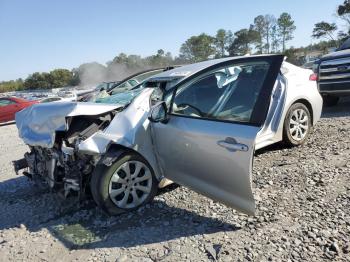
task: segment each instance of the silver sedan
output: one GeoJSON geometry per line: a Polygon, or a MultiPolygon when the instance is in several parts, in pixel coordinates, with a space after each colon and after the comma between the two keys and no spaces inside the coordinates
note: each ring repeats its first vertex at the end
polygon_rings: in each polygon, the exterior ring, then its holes
{"type": "Polygon", "coordinates": [[[299,145],[305,142],[313,126],[320,118],[322,107],[322,99],[313,80],[312,71],[300,68],[287,63],[282,55],[264,55],[260,56],[237,57],[212,60],[185,66],[163,72],[150,78],[135,89],[129,100],[124,98],[124,103],[115,105],[68,103],[57,103],[36,105],[17,114],[16,120],[20,136],[31,148],[25,159],[29,168],[30,175],[38,175],[42,178],[46,178],[51,187],[62,187],[66,196],[72,191],[83,192],[89,180],[93,198],[100,207],[111,214],[132,210],[152,200],[158,189],[173,181],[248,214],[255,214],[255,204],[251,186],[251,173],[254,150],[282,141],[289,145],[299,145]]]}

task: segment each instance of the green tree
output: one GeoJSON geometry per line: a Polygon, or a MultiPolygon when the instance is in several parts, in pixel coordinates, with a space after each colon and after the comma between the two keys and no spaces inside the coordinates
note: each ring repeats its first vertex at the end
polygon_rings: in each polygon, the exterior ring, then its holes
{"type": "Polygon", "coordinates": [[[230,55],[244,55],[251,52],[252,48],[252,45],[258,42],[260,38],[260,36],[258,32],[253,29],[252,25],[250,29],[242,29],[234,33],[235,38],[234,38],[233,42],[229,48],[228,50],[230,55]]]}
{"type": "Polygon", "coordinates": [[[274,26],[275,28],[276,22],[276,18],[272,15],[267,14],[267,15],[264,16],[265,22],[265,28],[264,30],[265,42],[266,40],[265,44],[266,52],[269,53],[270,53],[271,49],[271,45],[272,33],[274,26]]]}
{"type": "Polygon", "coordinates": [[[287,49],[283,52],[283,56],[284,54],[287,58],[287,61],[293,64],[297,65],[301,65],[302,63],[301,61],[300,63],[299,57],[297,55],[298,51],[301,51],[295,48],[291,47],[292,48],[287,49]]]}
{"type": "Polygon", "coordinates": [[[350,32],[347,33],[343,31],[339,31],[337,34],[337,40],[338,44],[336,45],[340,45],[349,38],[349,34],[350,32]]]}
{"type": "Polygon", "coordinates": [[[282,52],[284,52],[286,47],[286,42],[293,39],[293,34],[296,28],[290,14],[285,12],[281,14],[277,21],[278,31],[280,35],[282,42],[282,52]]]}
{"type": "Polygon", "coordinates": [[[214,43],[216,50],[216,56],[217,58],[224,57],[226,54],[227,49],[229,48],[232,43],[233,39],[233,35],[231,31],[229,30],[227,31],[223,29],[219,29],[216,34],[215,38],[214,43]]]}
{"type": "Polygon", "coordinates": [[[113,59],[112,64],[119,66],[121,65],[123,66],[129,70],[139,70],[145,67],[147,67],[147,65],[145,65],[146,61],[145,59],[138,55],[127,55],[123,53],[121,53],[113,59]]]}
{"type": "Polygon", "coordinates": [[[271,29],[271,52],[274,53],[278,53],[279,51],[280,41],[280,37],[278,31],[277,25],[274,25],[271,29]]]}
{"type": "Polygon", "coordinates": [[[315,39],[323,38],[321,37],[327,38],[330,40],[335,40],[333,33],[337,30],[337,27],[335,23],[329,23],[322,21],[323,22],[316,23],[314,27],[312,37],[317,38],[315,39]]]}
{"type": "Polygon", "coordinates": [[[50,74],[46,72],[41,73],[39,72],[35,72],[27,77],[24,82],[24,87],[27,89],[47,89],[51,87],[50,80],[50,74]]]}
{"type": "Polygon", "coordinates": [[[165,55],[165,51],[163,49],[159,49],[157,52],[156,56],[160,56],[161,57],[165,55]]]}
{"type": "Polygon", "coordinates": [[[0,93],[5,92],[20,90],[22,90],[24,89],[23,80],[20,78],[16,80],[4,81],[0,82],[0,93]]]}
{"type": "Polygon", "coordinates": [[[164,53],[166,52],[162,49],[159,49],[156,55],[153,55],[145,58],[146,62],[147,62],[148,66],[153,68],[158,67],[168,66],[174,63],[170,52],[164,53]]]}
{"type": "Polygon", "coordinates": [[[107,68],[106,73],[104,77],[104,81],[109,81],[122,80],[128,76],[147,69],[163,67],[169,66],[175,63],[170,52],[166,52],[164,49],[159,49],[156,54],[146,57],[142,57],[138,55],[128,55],[124,53],[121,53],[117,56],[111,61],[107,63],[107,68]]]}
{"type": "Polygon", "coordinates": [[[342,3],[344,4],[339,5],[337,9],[337,13],[339,17],[348,23],[348,26],[350,26],[350,1],[348,0],[346,0],[342,3]]]}
{"type": "Polygon", "coordinates": [[[124,53],[120,53],[119,55],[114,58],[112,62],[115,63],[124,64],[128,62],[128,56],[124,53]]]}
{"type": "Polygon", "coordinates": [[[259,54],[261,54],[264,52],[264,48],[263,39],[265,37],[266,31],[266,24],[265,17],[262,15],[260,15],[254,18],[254,29],[258,34],[258,38],[256,42],[256,49],[257,49],[259,54]]]}
{"type": "Polygon", "coordinates": [[[260,15],[254,18],[254,30],[258,33],[259,37],[257,42],[256,43],[256,47],[258,51],[258,53],[270,53],[271,45],[271,37],[272,31],[276,23],[276,18],[272,15],[266,14],[268,15],[260,15]]]}
{"type": "Polygon", "coordinates": [[[186,42],[182,44],[181,48],[180,49],[180,57],[188,61],[195,62],[206,60],[211,56],[215,54],[215,50],[214,43],[215,38],[204,33],[201,34],[197,36],[193,36],[186,40],[186,42]]]}
{"type": "Polygon", "coordinates": [[[73,77],[73,73],[70,71],[66,69],[55,69],[48,73],[46,72],[41,73],[37,72],[34,73],[28,76],[24,82],[24,87],[27,89],[40,89],[57,88],[67,86],[72,82],[73,77]]]}
{"type": "Polygon", "coordinates": [[[50,88],[58,88],[70,85],[70,82],[71,84],[73,78],[73,74],[70,70],[64,69],[55,69],[49,73],[49,76],[50,88]]]}

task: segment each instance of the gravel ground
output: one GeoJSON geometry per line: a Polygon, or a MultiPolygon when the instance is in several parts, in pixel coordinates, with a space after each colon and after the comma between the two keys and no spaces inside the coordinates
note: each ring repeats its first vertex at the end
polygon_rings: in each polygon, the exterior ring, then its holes
{"type": "Polygon", "coordinates": [[[153,203],[135,212],[114,217],[106,217],[89,200],[79,208],[70,206],[45,189],[36,187],[23,176],[16,176],[11,166],[11,161],[22,157],[27,148],[17,136],[16,126],[12,125],[0,126],[0,261],[184,261],[329,261],[350,261],[350,100],[326,111],[306,144],[302,147],[287,149],[278,144],[256,153],[253,176],[255,196],[257,203],[257,214],[253,217],[249,217],[199,195],[183,187],[179,187],[158,196],[153,203]]]}

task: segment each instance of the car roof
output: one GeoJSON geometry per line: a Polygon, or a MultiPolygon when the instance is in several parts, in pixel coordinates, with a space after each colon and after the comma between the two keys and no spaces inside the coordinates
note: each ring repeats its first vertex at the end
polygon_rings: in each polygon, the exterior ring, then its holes
{"type": "Polygon", "coordinates": [[[128,76],[128,77],[125,78],[119,81],[114,81],[117,82],[117,85],[122,84],[122,83],[130,80],[140,75],[148,73],[154,71],[163,70],[167,70],[168,67],[161,67],[157,68],[153,68],[141,71],[138,72],[128,76]]]}
{"type": "Polygon", "coordinates": [[[174,78],[187,77],[205,69],[206,68],[219,64],[224,62],[237,60],[240,59],[256,57],[266,57],[277,56],[273,54],[265,54],[263,55],[259,55],[239,56],[222,58],[218,59],[214,59],[182,66],[171,70],[160,73],[149,78],[149,81],[155,81],[164,78],[174,78]]]}

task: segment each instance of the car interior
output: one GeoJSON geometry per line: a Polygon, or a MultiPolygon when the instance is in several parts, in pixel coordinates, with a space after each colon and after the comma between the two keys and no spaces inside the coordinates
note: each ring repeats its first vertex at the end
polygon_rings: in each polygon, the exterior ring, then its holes
{"type": "Polygon", "coordinates": [[[0,106],[7,106],[8,105],[15,104],[15,102],[8,99],[0,99],[0,106]]]}
{"type": "Polygon", "coordinates": [[[173,113],[187,116],[218,119],[245,122],[249,122],[251,114],[267,73],[269,66],[268,62],[263,64],[243,65],[232,70],[226,69],[215,72],[204,77],[191,85],[179,90],[174,100],[173,113]]]}

